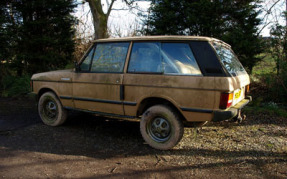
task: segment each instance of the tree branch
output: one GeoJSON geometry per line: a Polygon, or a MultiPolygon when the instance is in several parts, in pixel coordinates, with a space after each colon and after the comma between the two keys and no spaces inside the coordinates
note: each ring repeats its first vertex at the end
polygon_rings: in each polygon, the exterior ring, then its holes
{"type": "Polygon", "coordinates": [[[267,11],[266,9],[266,13],[262,19],[264,19],[270,14],[272,9],[273,9],[275,5],[279,3],[281,0],[278,0],[275,2],[274,3],[267,11]]]}
{"type": "Polygon", "coordinates": [[[258,30],[257,36],[268,26],[271,22],[266,23],[259,31],[258,30]]]}
{"type": "Polygon", "coordinates": [[[107,13],[107,16],[108,18],[112,10],[113,5],[115,1],[116,0],[112,0],[110,5],[109,5],[107,13]]]}

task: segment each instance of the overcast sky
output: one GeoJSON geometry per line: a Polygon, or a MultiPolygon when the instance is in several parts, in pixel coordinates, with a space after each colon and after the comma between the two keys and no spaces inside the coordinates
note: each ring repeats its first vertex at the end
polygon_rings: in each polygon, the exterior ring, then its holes
{"type": "MultiPolygon", "coordinates": [[[[113,8],[116,9],[112,11],[109,18],[108,24],[110,31],[112,37],[122,36],[126,36],[130,34],[135,29],[140,29],[141,19],[136,16],[140,12],[135,9],[129,10],[125,3],[120,0],[115,1],[113,8]]],[[[91,13],[89,12],[89,8],[88,3],[82,4],[84,5],[79,5],[77,9],[75,15],[81,20],[77,28],[83,35],[87,36],[91,36],[93,33],[93,29],[91,13]]],[[[281,23],[285,23],[285,21],[282,17],[278,19],[280,15],[286,8],[285,4],[285,0],[280,0],[272,9],[269,15],[266,15],[266,13],[262,13],[259,17],[265,17],[262,26],[259,28],[263,28],[265,24],[270,24],[265,27],[262,31],[261,35],[265,36],[269,36],[270,27],[275,21],[279,21],[281,23]]],[[[274,3],[279,0],[264,0],[262,6],[263,12],[266,12],[274,3]]],[[[147,11],[151,3],[144,1],[137,1],[136,3],[139,8],[143,11],[147,11]]],[[[104,12],[108,11],[107,10],[107,5],[105,0],[102,0],[104,12]]],[[[82,0],[77,0],[80,1],[82,0]]]]}

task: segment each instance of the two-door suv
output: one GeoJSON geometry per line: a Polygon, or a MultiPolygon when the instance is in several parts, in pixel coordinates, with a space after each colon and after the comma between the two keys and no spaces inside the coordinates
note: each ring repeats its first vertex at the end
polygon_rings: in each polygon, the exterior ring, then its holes
{"type": "Polygon", "coordinates": [[[146,37],[137,37],[96,40],[83,57],[80,62],[75,64],[75,69],[47,72],[33,75],[31,81],[33,92],[37,95],[39,115],[44,123],[51,126],[61,125],[66,119],[68,110],[78,110],[108,116],[116,116],[122,118],[140,118],[140,131],[145,141],[154,148],[165,150],[174,147],[183,136],[184,126],[199,125],[209,121],[220,121],[240,117],[240,111],[252,98],[245,96],[249,89],[250,78],[229,45],[217,39],[205,37],[181,36],[148,36],[146,37]]]}

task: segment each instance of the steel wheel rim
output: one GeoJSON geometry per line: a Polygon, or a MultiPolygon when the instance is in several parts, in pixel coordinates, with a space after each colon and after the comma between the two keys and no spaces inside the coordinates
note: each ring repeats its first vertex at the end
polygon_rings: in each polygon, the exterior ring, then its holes
{"type": "Polygon", "coordinates": [[[50,121],[54,121],[57,117],[58,113],[58,106],[56,102],[55,101],[55,100],[48,98],[50,99],[46,99],[43,105],[43,113],[46,119],[50,121]]]}
{"type": "Polygon", "coordinates": [[[147,130],[149,135],[154,141],[159,142],[165,142],[170,138],[171,132],[171,126],[169,122],[169,121],[164,118],[160,117],[156,117],[149,122],[147,126],[147,130]]]}

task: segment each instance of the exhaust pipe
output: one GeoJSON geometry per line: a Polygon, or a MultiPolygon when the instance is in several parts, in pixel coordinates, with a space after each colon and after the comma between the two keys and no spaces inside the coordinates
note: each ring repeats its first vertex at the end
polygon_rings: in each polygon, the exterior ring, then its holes
{"type": "Polygon", "coordinates": [[[240,110],[239,108],[237,116],[234,118],[234,122],[241,123],[242,121],[246,119],[246,115],[244,115],[242,116],[241,112],[241,108],[240,110]]]}

